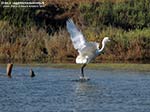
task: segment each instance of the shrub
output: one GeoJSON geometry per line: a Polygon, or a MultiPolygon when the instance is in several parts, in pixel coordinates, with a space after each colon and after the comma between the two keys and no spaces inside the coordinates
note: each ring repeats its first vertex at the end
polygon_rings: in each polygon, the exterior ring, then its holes
{"type": "Polygon", "coordinates": [[[80,7],[81,13],[88,25],[96,27],[102,27],[110,25],[114,27],[120,27],[126,30],[141,28],[149,27],[150,25],[150,14],[149,10],[150,6],[150,1],[148,0],[128,0],[124,2],[114,3],[112,1],[108,1],[106,0],[106,1],[102,3],[100,2],[95,2],[92,4],[81,4],[80,7]]]}

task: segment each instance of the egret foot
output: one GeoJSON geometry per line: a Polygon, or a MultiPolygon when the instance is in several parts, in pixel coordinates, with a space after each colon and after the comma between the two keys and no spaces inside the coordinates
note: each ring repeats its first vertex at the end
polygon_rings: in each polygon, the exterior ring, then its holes
{"type": "Polygon", "coordinates": [[[88,81],[91,80],[87,77],[80,77],[79,81],[82,82],[88,81]]]}
{"type": "Polygon", "coordinates": [[[71,81],[80,82],[85,82],[91,80],[87,77],[82,77],[82,76],[78,79],[73,80],[71,81]]]}

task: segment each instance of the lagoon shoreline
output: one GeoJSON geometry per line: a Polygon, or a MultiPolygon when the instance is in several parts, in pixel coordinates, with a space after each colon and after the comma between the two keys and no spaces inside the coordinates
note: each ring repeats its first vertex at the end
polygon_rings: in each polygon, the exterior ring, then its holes
{"type": "MultiPolygon", "coordinates": [[[[87,67],[88,69],[103,70],[120,70],[135,71],[143,71],[150,72],[150,64],[134,63],[90,63],[87,67]]],[[[14,63],[14,67],[17,66],[32,67],[43,67],[58,68],[62,68],[67,69],[65,68],[69,69],[67,68],[72,69],[81,69],[79,68],[83,65],[82,64],[68,63],[39,63],[35,62],[37,63],[14,63]]],[[[8,65],[5,63],[0,63],[0,67],[5,67],[8,65]]]]}

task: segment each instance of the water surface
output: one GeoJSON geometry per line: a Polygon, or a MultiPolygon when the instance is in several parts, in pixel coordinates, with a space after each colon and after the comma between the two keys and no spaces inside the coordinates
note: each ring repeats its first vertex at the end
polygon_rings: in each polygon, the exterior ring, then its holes
{"type": "Polygon", "coordinates": [[[0,108],[1,112],[149,112],[150,108],[150,72],[138,72],[130,71],[108,70],[86,70],[85,73],[91,80],[87,82],[79,82],[73,81],[77,79],[80,73],[79,69],[68,69],[44,67],[32,67],[37,77],[30,78],[29,73],[30,67],[26,66],[14,66],[12,75],[13,74],[11,79],[6,76],[4,67],[0,67],[0,108]]]}

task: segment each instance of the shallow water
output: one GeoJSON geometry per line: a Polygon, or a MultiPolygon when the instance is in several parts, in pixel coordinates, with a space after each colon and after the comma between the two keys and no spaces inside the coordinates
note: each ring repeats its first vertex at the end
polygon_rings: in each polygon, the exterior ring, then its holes
{"type": "Polygon", "coordinates": [[[138,72],[128,71],[106,70],[86,70],[85,73],[91,80],[87,82],[77,82],[73,80],[78,79],[79,71],[78,69],[61,69],[45,67],[32,67],[36,75],[34,78],[30,78],[29,73],[30,67],[26,66],[20,67],[16,65],[13,69],[13,75],[11,79],[5,76],[5,68],[0,66],[0,111],[3,112],[150,112],[150,72],[138,72]]]}

